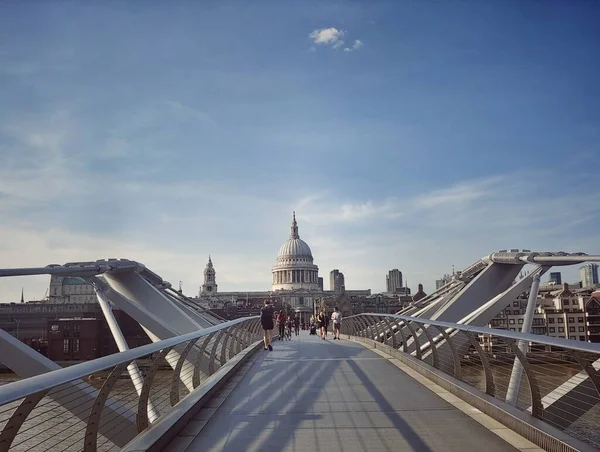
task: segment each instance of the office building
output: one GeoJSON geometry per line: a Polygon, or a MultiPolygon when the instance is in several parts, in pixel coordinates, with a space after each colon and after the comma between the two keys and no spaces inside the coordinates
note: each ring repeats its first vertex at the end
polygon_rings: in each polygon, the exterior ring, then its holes
{"type": "Polygon", "coordinates": [[[452,279],[452,275],[446,274],[440,279],[436,280],[436,290],[440,289],[440,288],[449,283],[452,279]]]}
{"type": "Polygon", "coordinates": [[[398,269],[390,270],[386,276],[386,293],[396,293],[398,289],[402,288],[403,284],[402,273],[398,269]]]}
{"type": "Polygon", "coordinates": [[[330,289],[331,291],[340,292],[342,287],[345,286],[344,275],[338,270],[340,269],[335,269],[330,272],[330,289]]]}
{"type": "Polygon", "coordinates": [[[594,287],[599,284],[598,268],[598,264],[593,263],[589,263],[580,267],[580,277],[582,288],[594,287]]]}
{"type": "Polygon", "coordinates": [[[549,279],[549,283],[555,284],[556,285],[562,285],[562,280],[561,273],[559,272],[551,272],[550,275],[549,279]]]}

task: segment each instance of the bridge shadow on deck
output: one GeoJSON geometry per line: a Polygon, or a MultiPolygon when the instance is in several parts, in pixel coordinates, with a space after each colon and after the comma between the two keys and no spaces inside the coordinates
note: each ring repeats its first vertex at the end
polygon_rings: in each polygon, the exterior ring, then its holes
{"type": "Polygon", "coordinates": [[[501,439],[412,379],[387,360],[356,343],[345,341],[322,341],[313,336],[304,334],[289,341],[275,341],[273,352],[264,352],[259,355],[235,390],[229,395],[185,451],[291,451],[332,452],[345,450],[388,451],[407,450],[424,451],[481,450],[485,448],[487,452],[515,450],[501,439]]]}

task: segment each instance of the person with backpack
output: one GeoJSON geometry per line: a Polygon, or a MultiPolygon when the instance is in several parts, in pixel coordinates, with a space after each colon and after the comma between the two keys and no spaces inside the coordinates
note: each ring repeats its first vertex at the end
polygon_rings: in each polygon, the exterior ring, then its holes
{"type": "Polygon", "coordinates": [[[333,313],[332,314],[331,319],[333,323],[333,331],[334,335],[333,339],[336,340],[334,339],[340,340],[340,334],[342,315],[337,306],[336,306],[333,313]]]}
{"type": "Polygon", "coordinates": [[[274,323],[273,319],[274,315],[274,309],[270,304],[270,300],[265,300],[263,308],[261,308],[261,324],[263,329],[264,335],[264,350],[272,351],[273,349],[271,343],[272,331],[274,327],[274,323]]]}

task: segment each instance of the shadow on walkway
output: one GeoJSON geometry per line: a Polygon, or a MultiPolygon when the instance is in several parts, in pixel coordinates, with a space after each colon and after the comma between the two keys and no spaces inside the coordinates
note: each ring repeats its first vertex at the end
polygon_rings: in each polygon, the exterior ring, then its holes
{"type": "MultiPolygon", "coordinates": [[[[387,399],[377,388],[377,381],[371,380],[368,374],[355,364],[354,360],[372,360],[380,365],[386,361],[360,345],[342,341],[321,341],[300,336],[301,340],[275,343],[275,351],[260,355],[237,387],[194,441],[187,451],[200,450],[264,450],[275,451],[309,449],[314,452],[340,450],[345,446],[349,431],[355,435],[354,442],[364,450],[370,450],[370,442],[359,431],[377,432],[380,426],[368,417],[369,412],[375,413],[384,412],[393,425],[393,429],[400,432],[412,449],[427,452],[432,450],[396,412],[387,399]],[[332,443],[337,445],[332,450],[332,443]]],[[[379,434],[379,442],[385,445],[391,442],[379,434]]],[[[398,450],[390,445],[386,450],[398,450]]]]}

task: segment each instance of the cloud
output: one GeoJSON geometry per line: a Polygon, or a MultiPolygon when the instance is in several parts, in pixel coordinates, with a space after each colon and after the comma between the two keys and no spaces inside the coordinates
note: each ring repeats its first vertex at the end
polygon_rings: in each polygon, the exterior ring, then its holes
{"type": "MultiPolygon", "coordinates": [[[[344,39],[347,33],[347,32],[333,27],[328,28],[313,30],[309,35],[309,38],[313,41],[313,45],[308,50],[312,52],[316,51],[316,46],[323,46],[330,47],[334,49],[339,49],[343,47],[345,43],[344,39]]],[[[358,39],[354,39],[352,45],[344,48],[344,52],[350,52],[358,50],[364,45],[362,41],[358,39]]]]}
{"type": "Polygon", "coordinates": [[[348,47],[344,48],[345,53],[346,52],[350,52],[355,51],[363,47],[364,45],[362,41],[357,39],[356,39],[351,47],[348,47]]]}
{"type": "Polygon", "coordinates": [[[447,188],[432,191],[428,193],[416,197],[414,201],[416,207],[425,208],[434,208],[440,206],[449,205],[466,204],[490,194],[490,191],[495,190],[498,184],[502,184],[504,177],[493,177],[491,178],[463,182],[447,188]]]}
{"type": "Polygon", "coordinates": [[[32,202],[44,202],[57,197],[73,194],[75,185],[81,173],[81,166],[77,154],[70,154],[66,151],[75,129],[72,111],[68,108],[61,108],[44,115],[29,115],[6,120],[0,130],[0,142],[7,143],[2,149],[0,163],[0,212],[8,205],[26,205],[32,202]]]}
{"type": "Polygon", "coordinates": [[[343,37],[345,32],[332,27],[329,28],[319,29],[313,31],[309,34],[309,38],[317,45],[331,46],[335,48],[339,47],[344,44],[343,37]]]}
{"type": "MultiPolygon", "coordinates": [[[[196,42],[209,42],[228,17],[202,16],[208,23],[181,33],[182,21],[173,21],[170,39],[148,46],[163,11],[154,11],[133,33],[126,19],[117,27],[86,27],[102,14],[110,18],[111,11],[92,11],[81,23],[81,32],[50,20],[33,29],[13,27],[12,45],[1,49],[0,77],[4,83],[0,115],[0,267],[25,266],[107,257],[138,259],[174,283],[183,279],[186,292],[201,284],[207,254],[212,253],[220,290],[267,289],[278,246],[288,237],[292,209],[297,212],[301,236],[311,245],[322,275],[339,266],[346,275],[348,288],[382,289],[386,270],[400,267],[412,282],[423,281],[426,287],[454,264],[459,268],[494,249],[518,247],[593,251],[600,244],[597,179],[598,134],[594,122],[580,120],[587,104],[575,105],[569,117],[556,118],[556,108],[542,108],[565,99],[560,88],[545,102],[536,102],[538,92],[525,92],[526,110],[504,102],[515,82],[514,73],[481,67],[475,77],[500,89],[482,91],[490,95],[481,101],[482,84],[464,84],[457,73],[433,93],[426,76],[437,72],[418,50],[403,65],[402,80],[415,88],[410,90],[386,90],[398,77],[398,71],[335,71],[336,77],[275,53],[261,40],[240,40],[228,35],[213,46],[195,46],[196,42]],[[520,168],[554,167],[545,175],[536,170],[466,181],[467,175],[488,175],[496,168],[520,168]],[[129,44],[121,47],[102,46],[113,38],[129,44]],[[573,165],[573,151],[591,152],[573,165]]],[[[338,21],[300,30],[299,41],[315,51],[354,59],[375,45],[351,26],[351,15],[336,10],[338,21]]],[[[19,300],[21,281],[1,280],[0,301],[19,300]]],[[[268,39],[283,43],[294,24],[283,22],[268,39]]],[[[255,36],[255,20],[245,20],[239,32],[245,36],[255,36]]],[[[45,293],[46,279],[38,291],[25,285],[26,294],[45,293]]],[[[351,13],[372,18],[362,8],[351,13]]],[[[22,13],[6,19],[18,24],[22,13]]],[[[299,15],[287,8],[291,21],[299,15]]],[[[263,13],[250,6],[257,18],[263,13]]],[[[62,18],[58,10],[48,14],[62,18]]]]}
{"type": "MultiPolygon", "coordinates": [[[[136,259],[174,283],[183,279],[186,293],[197,293],[207,254],[212,254],[218,269],[217,278],[221,290],[264,290],[269,288],[270,271],[281,243],[287,238],[291,212],[296,209],[302,238],[310,244],[322,275],[339,266],[346,276],[348,288],[382,289],[387,268],[400,268],[413,284],[422,281],[430,291],[435,279],[455,265],[460,268],[497,249],[520,247],[531,249],[596,252],[600,237],[590,225],[600,221],[600,194],[594,191],[568,190],[572,186],[585,186],[585,177],[593,181],[594,173],[558,174],[553,170],[503,174],[417,190],[410,195],[349,197],[322,184],[307,192],[305,186],[293,191],[280,190],[280,184],[246,187],[228,180],[211,180],[178,174],[176,178],[146,176],[137,164],[135,177],[99,172],[80,155],[79,135],[81,128],[75,108],[60,108],[45,115],[15,117],[3,123],[0,133],[6,144],[0,158],[0,214],[4,217],[0,235],[12,239],[0,245],[0,267],[29,266],[113,257],[136,259]],[[546,184],[560,175],[560,190],[546,184]]],[[[126,130],[149,133],[165,118],[151,108],[141,110],[113,139],[114,152],[142,151],[126,130]]],[[[17,301],[22,284],[31,298],[42,297],[48,282],[45,278],[29,279],[0,279],[0,301],[17,301]]],[[[180,120],[210,127],[220,127],[199,109],[175,101],[161,104],[180,120]]],[[[159,161],[150,153],[146,156],[160,166],[169,161],[169,154],[159,161]]]]}
{"type": "MultiPolygon", "coordinates": [[[[411,196],[377,199],[355,200],[341,199],[329,194],[325,196],[303,198],[302,229],[313,250],[321,268],[342,268],[350,285],[357,288],[372,280],[369,286],[374,290],[383,290],[383,276],[387,268],[401,268],[413,288],[418,281],[424,283],[426,290],[431,290],[435,279],[455,265],[459,268],[468,266],[482,256],[499,249],[524,248],[545,251],[580,251],[599,255],[600,236],[596,225],[600,218],[600,193],[590,192],[565,191],[564,187],[551,189],[545,181],[553,180],[560,174],[566,184],[580,177],[546,171],[529,171],[526,176],[520,172],[464,181],[442,188],[418,192],[411,196]]],[[[567,281],[578,281],[577,267],[563,267],[558,269],[567,281]]]]}
{"type": "MultiPolygon", "coordinates": [[[[345,273],[348,289],[369,288],[375,291],[384,290],[384,275],[389,268],[400,268],[412,287],[421,281],[430,292],[435,280],[454,265],[458,268],[466,267],[482,256],[499,249],[514,248],[599,252],[600,235],[595,226],[600,219],[600,193],[544,192],[555,173],[529,172],[527,178],[517,173],[463,181],[441,188],[415,192],[411,195],[384,198],[354,199],[332,190],[316,190],[293,199],[276,191],[251,192],[239,186],[189,180],[174,181],[150,180],[94,184],[91,192],[79,192],[86,180],[78,181],[68,200],[77,205],[94,197],[121,198],[127,209],[120,213],[110,203],[101,214],[120,223],[120,230],[96,231],[92,213],[86,210],[78,213],[89,218],[79,225],[63,206],[58,210],[70,220],[59,224],[50,214],[33,223],[20,215],[22,209],[9,209],[0,230],[0,236],[12,238],[0,244],[0,267],[33,266],[114,257],[140,261],[174,284],[182,279],[185,293],[195,294],[200,284],[207,255],[212,254],[217,270],[217,281],[220,291],[268,290],[271,278],[270,273],[278,248],[288,237],[292,210],[296,210],[301,236],[311,247],[323,277],[333,268],[339,268],[345,273]]],[[[47,278],[0,278],[0,301],[18,301],[22,285],[28,298],[42,297],[48,283],[47,278]]],[[[566,281],[577,280],[577,268],[560,268],[566,281]]],[[[571,175],[561,174],[564,184],[568,187],[571,175]]]]}
{"type": "Polygon", "coordinates": [[[338,199],[329,194],[307,196],[298,202],[304,207],[303,214],[308,221],[320,227],[337,223],[360,223],[367,219],[367,223],[395,222],[400,228],[417,226],[422,230],[438,229],[449,235],[462,230],[477,234],[482,230],[486,231],[485,236],[491,229],[511,233],[524,227],[541,227],[536,234],[563,232],[570,227],[600,217],[600,193],[590,192],[583,195],[579,192],[542,195],[540,188],[544,186],[541,181],[553,178],[552,172],[528,172],[529,180],[520,173],[507,174],[463,181],[444,188],[417,193],[409,197],[390,197],[381,200],[373,199],[354,201],[338,199]],[[557,220],[557,213],[562,211],[569,212],[579,212],[577,216],[567,216],[557,220]],[[532,178],[540,179],[540,183],[533,182],[532,178]]]}
{"type": "MultiPolygon", "coordinates": [[[[296,209],[301,237],[309,243],[323,277],[334,267],[344,271],[349,289],[367,288],[383,291],[385,271],[400,267],[412,287],[422,281],[430,292],[436,279],[454,264],[458,269],[495,250],[510,248],[599,252],[600,193],[586,188],[594,184],[594,172],[566,172],[557,170],[517,172],[455,182],[444,185],[435,181],[404,194],[350,196],[326,183],[315,182],[289,188],[278,179],[269,184],[247,184],[231,178],[211,178],[177,171],[175,176],[165,173],[172,161],[172,154],[156,155],[136,143],[138,129],[151,143],[154,131],[167,115],[196,126],[221,127],[194,104],[158,101],[157,105],[168,109],[163,117],[155,111],[161,108],[134,109],[140,113],[114,135],[114,153],[147,158],[158,172],[146,174],[138,163],[124,174],[116,171],[122,163],[103,162],[111,171],[99,171],[92,158],[98,149],[106,149],[106,141],[82,154],[82,124],[75,108],[60,108],[46,114],[18,116],[3,122],[0,132],[4,147],[0,157],[0,236],[11,238],[0,244],[0,267],[33,266],[112,257],[138,260],[174,284],[182,279],[185,293],[195,294],[201,282],[207,254],[211,254],[217,268],[217,282],[221,291],[268,290],[278,247],[288,238],[291,211],[296,209]],[[561,185],[548,184],[560,177],[561,185]]],[[[28,298],[41,298],[48,286],[48,278],[0,278],[0,302],[18,301],[22,285],[28,298]]],[[[562,269],[564,280],[577,281],[577,268],[562,269]]]]}

